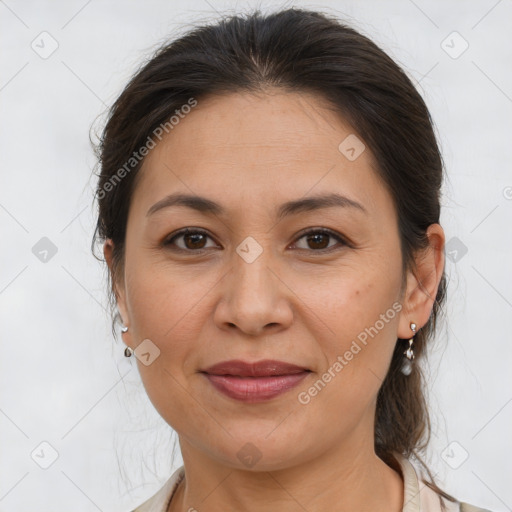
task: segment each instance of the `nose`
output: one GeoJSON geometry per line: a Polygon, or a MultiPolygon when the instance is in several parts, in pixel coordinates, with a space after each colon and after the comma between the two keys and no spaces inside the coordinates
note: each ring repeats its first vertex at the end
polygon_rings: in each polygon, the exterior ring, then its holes
{"type": "Polygon", "coordinates": [[[238,329],[245,334],[253,336],[265,335],[285,329],[291,325],[293,318],[293,309],[290,301],[292,294],[289,287],[285,284],[267,255],[270,251],[266,250],[254,261],[249,263],[237,254],[233,256],[234,260],[231,271],[222,282],[222,297],[215,310],[214,321],[219,328],[226,329],[238,329]]]}

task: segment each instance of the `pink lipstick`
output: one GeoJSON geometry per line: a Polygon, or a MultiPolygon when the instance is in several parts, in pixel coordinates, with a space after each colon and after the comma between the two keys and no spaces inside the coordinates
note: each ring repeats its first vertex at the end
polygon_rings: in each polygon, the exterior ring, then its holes
{"type": "Polygon", "coordinates": [[[263,360],[258,362],[250,363],[239,360],[229,360],[214,365],[201,371],[218,391],[232,398],[249,403],[263,402],[271,399],[293,388],[311,372],[306,368],[280,361],[272,360],[263,360]]]}

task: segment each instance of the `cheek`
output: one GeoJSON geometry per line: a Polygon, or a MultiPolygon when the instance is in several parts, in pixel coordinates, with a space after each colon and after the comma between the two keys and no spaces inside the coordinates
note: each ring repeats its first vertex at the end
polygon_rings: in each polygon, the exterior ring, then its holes
{"type": "Polygon", "coordinates": [[[151,402],[162,417],[177,430],[188,430],[190,425],[186,422],[191,406],[191,398],[188,382],[198,349],[197,345],[204,319],[200,317],[202,305],[201,297],[205,294],[205,287],[214,286],[215,280],[208,277],[203,280],[193,279],[170,268],[162,268],[157,265],[147,264],[134,259],[126,268],[126,289],[130,318],[133,326],[131,330],[132,342],[136,346],[144,340],[149,339],[159,348],[159,356],[147,366],[138,359],[136,361],[144,387],[151,402]]]}
{"type": "Polygon", "coordinates": [[[389,268],[384,271],[375,267],[375,265],[366,265],[335,269],[331,272],[294,278],[294,292],[304,305],[301,314],[308,315],[311,322],[310,327],[315,329],[325,348],[331,353],[349,348],[351,341],[359,336],[364,342],[365,332],[377,323],[377,330],[385,336],[391,332],[397,319],[396,304],[393,310],[398,297],[400,278],[397,269],[389,268]]]}
{"type": "Polygon", "coordinates": [[[323,282],[323,286],[309,287],[310,291],[307,303],[309,309],[313,310],[321,321],[314,320],[317,327],[316,341],[323,353],[324,366],[319,373],[326,372],[325,379],[333,383],[326,385],[330,389],[325,394],[325,399],[334,403],[342,403],[357,410],[369,403],[377,392],[386,374],[396,342],[396,337],[399,315],[402,307],[398,300],[400,281],[399,260],[397,265],[383,269],[376,265],[365,265],[364,269],[354,267],[334,274],[323,282]]]}
{"type": "Polygon", "coordinates": [[[202,278],[195,277],[190,270],[160,262],[152,262],[150,258],[141,258],[134,258],[126,267],[127,297],[131,316],[135,330],[139,336],[150,338],[163,342],[170,339],[178,342],[184,338],[188,340],[199,326],[197,312],[201,306],[201,298],[216,285],[218,278],[210,273],[204,273],[202,278]]]}
{"type": "MultiPolygon", "coordinates": [[[[376,397],[387,372],[396,341],[398,317],[401,305],[393,300],[395,295],[391,290],[378,288],[377,284],[373,282],[351,288],[345,287],[343,293],[336,294],[336,306],[320,309],[322,318],[329,325],[336,335],[324,329],[316,335],[316,341],[323,353],[324,365],[317,373],[316,380],[301,388],[301,403],[311,410],[307,412],[310,417],[322,418],[321,423],[328,417],[330,422],[343,432],[348,432],[373,408],[376,397]]],[[[324,428],[318,423],[317,429],[324,428]]]]}

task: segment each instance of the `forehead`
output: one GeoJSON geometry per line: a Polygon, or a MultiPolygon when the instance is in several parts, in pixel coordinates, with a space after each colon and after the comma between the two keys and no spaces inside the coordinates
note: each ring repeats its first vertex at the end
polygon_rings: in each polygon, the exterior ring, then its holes
{"type": "Polygon", "coordinates": [[[147,155],[139,174],[133,200],[150,206],[165,194],[176,190],[204,195],[222,203],[233,197],[243,197],[248,200],[264,196],[266,204],[285,198],[295,198],[307,195],[309,191],[315,193],[335,191],[356,197],[370,208],[390,199],[374,169],[375,163],[369,148],[365,148],[356,159],[349,159],[343,151],[345,141],[356,141],[358,153],[365,146],[349,123],[323,99],[311,93],[286,92],[279,90],[263,93],[231,93],[202,99],[147,155]]]}
{"type": "Polygon", "coordinates": [[[265,93],[235,93],[212,96],[199,101],[197,106],[176,125],[159,146],[160,151],[153,151],[147,158],[148,164],[167,150],[173,149],[175,159],[193,161],[202,158],[221,156],[225,159],[227,152],[237,158],[249,158],[257,156],[254,164],[270,163],[280,156],[287,162],[291,159],[300,161],[313,157],[326,161],[332,160],[333,155],[338,157],[340,137],[353,133],[353,129],[321,98],[310,93],[286,92],[279,90],[272,90],[265,93]],[[262,152],[261,148],[268,148],[271,152],[262,152]],[[192,148],[196,150],[192,155],[188,150],[192,148]]]}

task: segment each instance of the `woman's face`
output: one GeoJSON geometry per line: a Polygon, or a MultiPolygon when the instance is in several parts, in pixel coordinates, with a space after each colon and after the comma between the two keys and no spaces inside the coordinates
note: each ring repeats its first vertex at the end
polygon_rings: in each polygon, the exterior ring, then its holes
{"type": "MultiPolygon", "coordinates": [[[[373,447],[373,426],[376,396],[390,362],[397,337],[410,338],[409,322],[414,321],[421,327],[431,313],[428,306],[416,317],[401,300],[402,263],[397,218],[392,199],[374,170],[370,151],[339,116],[324,108],[317,97],[306,94],[276,92],[258,96],[243,93],[213,97],[199,102],[146,157],[131,202],[127,227],[124,271],[117,284],[119,310],[129,330],[123,340],[136,351],[139,370],[148,396],[163,418],[178,432],[183,451],[238,468],[281,469],[342,448],[344,455],[373,447]],[[228,360],[256,361],[277,360],[309,370],[289,377],[214,377],[203,372],[210,366],[228,360]],[[199,196],[210,203],[182,203],[168,199],[176,194],[199,196]],[[186,227],[192,233],[176,235],[186,227]]],[[[408,274],[406,290],[413,290],[418,283],[408,274]]],[[[111,245],[107,242],[104,252],[110,262],[111,245]]]]}

